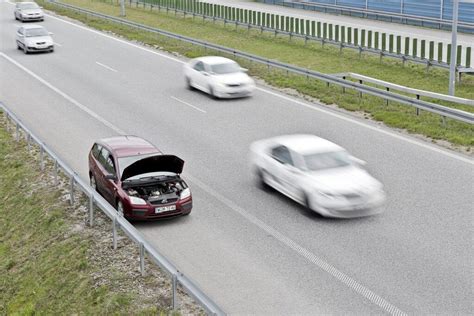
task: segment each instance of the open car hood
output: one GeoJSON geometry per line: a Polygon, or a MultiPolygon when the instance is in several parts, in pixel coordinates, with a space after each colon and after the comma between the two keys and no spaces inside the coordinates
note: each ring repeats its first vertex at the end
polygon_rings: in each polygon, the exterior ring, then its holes
{"type": "Polygon", "coordinates": [[[154,172],[172,172],[178,174],[182,173],[184,161],[178,157],[173,155],[156,155],[154,156],[148,157],[137,161],[124,169],[121,178],[122,182],[123,181],[131,177],[136,176],[142,174],[154,172]]]}

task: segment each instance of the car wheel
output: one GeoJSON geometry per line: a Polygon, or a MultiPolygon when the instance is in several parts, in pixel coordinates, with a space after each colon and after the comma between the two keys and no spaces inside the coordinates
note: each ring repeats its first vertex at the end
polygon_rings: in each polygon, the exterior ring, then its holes
{"type": "Polygon", "coordinates": [[[50,51],[50,53],[53,53],[54,52],[54,48],[53,47],[50,51]]]}
{"type": "Polygon", "coordinates": [[[267,171],[260,169],[259,168],[258,175],[258,183],[260,188],[265,191],[270,191],[271,189],[270,185],[268,183],[268,178],[270,177],[267,171]]]}
{"type": "Polygon", "coordinates": [[[214,99],[218,99],[218,97],[216,95],[212,86],[209,86],[209,95],[214,99]]]}
{"type": "Polygon", "coordinates": [[[20,45],[19,45],[17,41],[17,49],[20,50],[22,49],[20,45]]]}
{"type": "Polygon", "coordinates": [[[194,90],[194,86],[193,88],[191,80],[189,77],[186,77],[185,82],[186,80],[186,85],[189,90],[194,90]]]}
{"type": "Polygon", "coordinates": [[[94,191],[98,192],[97,188],[97,184],[95,176],[91,175],[90,178],[90,185],[94,190],[94,191]]]}
{"type": "Polygon", "coordinates": [[[117,201],[117,211],[119,215],[123,217],[124,215],[124,210],[123,205],[121,201],[117,201]]]}

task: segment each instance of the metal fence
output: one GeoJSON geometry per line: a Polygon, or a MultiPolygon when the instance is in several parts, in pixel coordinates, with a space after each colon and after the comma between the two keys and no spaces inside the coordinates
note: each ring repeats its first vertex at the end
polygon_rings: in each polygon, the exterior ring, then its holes
{"type": "MultiPolygon", "coordinates": [[[[364,29],[313,20],[246,9],[194,0],[126,0],[131,6],[133,2],[137,6],[141,5],[164,10],[178,12],[188,15],[199,16],[206,19],[217,20],[243,27],[256,29],[277,34],[284,34],[294,37],[302,38],[306,41],[315,41],[335,45],[341,49],[346,48],[354,49],[360,52],[367,52],[399,59],[437,67],[448,68],[451,60],[451,44],[426,40],[364,29]]],[[[473,58],[472,47],[465,47],[458,45],[456,50],[457,58],[457,69],[466,72],[474,72],[474,68],[471,68],[473,58]]]]}
{"type": "Polygon", "coordinates": [[[15,128],[15,138],[18,142],[21,137],[21,131],[25,135],[28,148],[32,145],[36,144],[39,148],[40,153],[40,169],[44,172],[46,159],[48,156],[53,162],[53,169],[55,181],[58,184],[58,172],[61,171],[69,178],[69,199],[71,204],[75,204],[74,197],[74,193],[77,188],[88,197],[89,225],[94,226],[94,207],[100,209],[112,222],[113,249],[117,249],[118,235],[118,229],[120,229],[134,242],[138,245],[140,256],[140,272],[145,276],[145,255],[170,275],[172,287],[172,302],[171,306],[174,310],[178,308],[177,288],[180,284],[183,289],[201,305],[208,314],[215,315],[225,315],[224,311],[211,299],[190,279],[181,272],[167,259],[154,248],[143,236],[100,195],[87,183],[83,181],[73,169],[72,169],[63,161],[37,136],[29,130],[13,112],[0,101],[0,112],[3,112],[7,121],[7,129],[10,130],[10,120],[15,128]]]}
{"type": "Polygon", "coordinates": [[[409,97],[404,95],[393,93],[387,90],[380,89],[362,84],[357,82],[348,81],[333,75],[324,74],[319,72],[268,59],[230,48],[198,40],[192,38],[162,30],[128,20],[107,15],[55,1],[50,2],[54,4],[86,15],[103,19],[131,27],[154,33],[202,47],[258,63],[265,66],[280,69],[284,71],[316,79],[325,82],[327,85],[334,84],[343,88],[343,92],[346,89],[352,89],[359,92],[359,97],[365,94],[381,98],[387,101],[393,101],[398,103],[412,106],[418,109],[417,113],[422,110],[441,115],[443,119],[447,117],[470,124],[474,124],[474,114],[409,97]]]}
{"type": "MultiPolygon", "coordinates": [[[[428,1],[410,0],[390,0],[386,1],[374,0],[267,0],[256,0],[259,2],[280,5],[295,8],[328,13],[353,16],[385,21],[435,28],[451,30],[452,9],[453,5],[452,0],[432,0],[428,1]]],[[[460,2],[458,30],[462,32],[474,33],[474,4],[460,2]]]]}

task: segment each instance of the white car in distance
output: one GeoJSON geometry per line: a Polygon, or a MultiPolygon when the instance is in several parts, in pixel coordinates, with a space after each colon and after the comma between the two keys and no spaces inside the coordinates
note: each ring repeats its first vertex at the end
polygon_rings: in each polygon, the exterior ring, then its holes
{"type": "Polygon", "coordinates": [[[39,6],[34,2],[18,2],[15,4],[14,15],[16,20],[25,21],[43,21],[44,19],[44,13],[41,7],[39,6]]]}
{"type": "Polygon", "coordinates": [[[39,52],[43,51],[52,52],[54,51],[54,43],[52,37],[51,38],[52,33],[48,32],[43,26],[37,25],[25,25],[18,28],[16,35],[17,48],[23,50],[25,54],[32,52],[39,52]]]}
{"type": "Polygon", "coordinates": [[[263,188],[271,187],[306,207],[326,217],[346,218],[359,217],[375,214],[381,211],[379,207],[385,202],[385,195],[382,184],[368,173],[362,166],[365,162],[352,156],[343,148],[329,141],[313,135],[287,135],[254,142],[251,146],[251,163],[259,178],[260,182],[263,188]]]}
{"type": "Polygon", "coordinates": [[[251,95],[255,88],[255,81],[247,75],[246,70],[240,67],[238,63],[230,59],[217,56],[208,56],[193,59],[188,63],[184,65],[184,73],[187,86],[191,89],[195,88],[207,93],[216,98],[236,98],[251,95]]]}

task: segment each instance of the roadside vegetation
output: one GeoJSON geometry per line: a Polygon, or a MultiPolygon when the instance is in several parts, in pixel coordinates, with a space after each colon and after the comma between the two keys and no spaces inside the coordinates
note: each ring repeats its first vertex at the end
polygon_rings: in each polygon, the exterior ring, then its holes
{"type": "MultiPolygon", "coordinates": [[[[414,88],[447,94],[448,74],[446,70],[434,68],[427,69],[425,66],[411,63],[404,64],[396,59],[384,58],[381,62],[378,56],[367,54],[360,55],[352,50],[343,50],[327,45],[323,46],[319,43],[309,42],[305,45],[304,41],[286,36],[276,36],[242,28],[192,17],[188,15],[184,17],[171,11],[146,8],[138,8],[133,4],[126,8],[127,15],[126,19],[176,33],[237,49],[267,58],[272,59],[331,74],[346,72],[351,72],[414,88]]],[[[467,151],[474,145],[474,126],[450,119],[442,120],[440,116],[421,111],[417,116],[415,108],[391,102],[387,105],[385,100],[365,95],[360,98],[357,92],[349,90],[343,92],[340,87],[328,86],[322,82],[268,68],[264,66],[239,60],[244,67],[249,68],[249,73],[271,85],[291,93],[318,100],[325,104],[334,105],[349,111],[357,112],[366,118],[379,121],[391,127],[405,130],[411,133],[429,137],[434,141],[444,140],[467,151]]],[[[54,5],[43,0],[37,0],[45,8],[75,19],[97,29],[110,32],[166,51],[178,53],[189,58],[217,53],[165,37],[76,13],[54,5]]],[[[120,8],[116,2],[101,2],[86,0],[64,0],[63,2],[113,16],[119,16],[120,8]]],[[[462,82],[456,89],[456,96],[474,99],[474,76],[464,76],[462,82]]],[[[451,104],[447,102],[438,103],[474,113],[474,107],[451,104]]]]}
{"type": "MultiPolygon", "coordinates": [[[[41,173],[38,166],[38,156],[28,152],[24,143],[17,143],[5,130],[5,119],[0,111],[0,315],[110,315],[141,315],[174,314],[169,310],[171,287],[167,277],[161,274],[151,263],[147,263],[147,276],[141,277],[138,265],[138,253],[136,245],[124,238],[120,238],[118,250],[113,250],[111,244],[110,221],[97,211],[94,228],[87,227],[87,209],[78,194],[74,208],[68,203],[67,180],[62,179],[56,187],[50,170],[41,173]]],[[[183,312],[187,314],[199,310],[195,305],[188,303],[189,299],[182,299],[187,302],[183,312]]]]}

